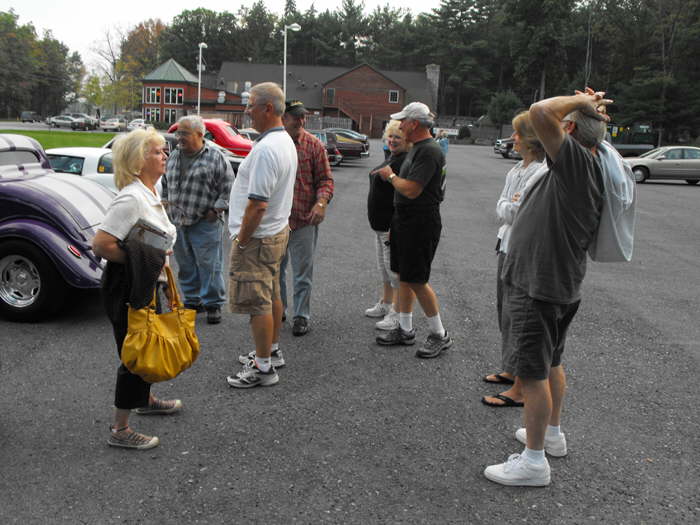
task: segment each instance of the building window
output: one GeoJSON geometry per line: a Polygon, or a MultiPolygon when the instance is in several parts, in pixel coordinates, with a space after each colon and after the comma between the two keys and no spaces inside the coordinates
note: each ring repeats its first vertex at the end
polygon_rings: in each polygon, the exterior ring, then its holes
{"type": "Polygon", "coordinates": [[[146,121],[160,121],[160,108],[151,108],[148,107],[144,108],[143,117],[146,121]]]}
{"type": "Polygon", "coordinates": [[[389,103],[399,103],[399,91],[397,90],[389,90],[389,103]]]}
{"type": "Polygon", "coordinates": [[[164,88],[164,103],[167,104],[173,104],[173,105],[177,104],[182,105],[183,103],[183,88],[164,88]]]}
{"type": "Polygon", "coordinates": [[[161,97],[161,89],[157,87],[145,87],[144,92],[145,98],[144,103],[154,103],[152,104],[160,103],[161,97]]]}
{"type": "Polygon", "coordinates": [[[165,122],[172,123],[176,121],[177,121],[177,109],[165,108],[164,112],[165,122]]]}
{"type": "Polygon", "coordinates": [[[326,103],[329,105],[334,105],[335,92],[335,88],[327,88],[326,91],[326,103]]]}

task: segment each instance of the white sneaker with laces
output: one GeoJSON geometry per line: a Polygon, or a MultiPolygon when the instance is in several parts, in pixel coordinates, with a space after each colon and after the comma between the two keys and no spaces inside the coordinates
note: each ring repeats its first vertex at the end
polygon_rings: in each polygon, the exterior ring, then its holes
{"type": "Polygon", "coordinates": [[[243,368],[243,370],[234,376],[227,376],[227,382],[231,387],[244,389],[251,388],[258,386],[271,386],[279,383],[279,377],[276,372],[274,367],[270,367],[269,372],[263,372],[258,369],[254,360],[247,363],[243,368]]]}
{"type": "MultiPolygon", "coordinates": [[[[277,369],[285,366],[285,361],[281,350],[272,351],[271,356],[271,366],[277,369]]],[[[245,355],[240,355],[238,359],[239,363],[246,365],[250,361],[255,359],[256,354],[255,349],[249,353],[245,355]]]]}
{"type": "Polygon", "coordinates": [[[392,306],[391,303],[383,303],[381,300],[372,307],[365,310],[365,314],[367,317],[376,318],[384,317],[387,313],[388,314],[392,306]]]}
{"type": "Polygon", "coordinates": [[[549,462],[546,459],[541,465],[530,462],[520,454],[512,454],[505,463],[489,466],[483,471],[486,478],[492,481],[503,485],[514,486],[547,486],[551,483],[549,462]]]}
{"type": "MultiPolygon", "coordinates": [[[[567,445],[565,435],[564,433],[560,433],[558,437],[548,438],[545,434],[544,447],[546,453],[554,457],[563,457],[567,455],[567,445]]],[[[519,428],[515,433],[516,440],[527,446],[526,432],[526,428],[519,428]]]]}
{"type": "Polygon", "coordinates": [[[399,314],[392,307],[382,320],[375,323],[375,327],[380,330],[389,331],[394,329],[399,326],[399,314]]]}

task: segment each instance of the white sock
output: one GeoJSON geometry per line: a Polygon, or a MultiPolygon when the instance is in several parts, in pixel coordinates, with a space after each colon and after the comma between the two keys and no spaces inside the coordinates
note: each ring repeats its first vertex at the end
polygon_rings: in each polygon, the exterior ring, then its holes
{"type": "Polygon", "coordinates": [[[437,335],[442,338],[445,334],[445,331],[441,321],[440,315],[438,312],[435,316],[427,318],[429,328],[432,333],[437,335]]]}
{"type": "Polygon", "coordinates": [[[537,464],[541,464],[545,462],[545,453],[544,449],[540,450],[536,450],[530,449],[526,447],[522,454],[523,457],[532,463],[537,464]]]}
{"type": "Polygon", "coordinates": [[[560,427],[561,426],[554,426],[548,425],[546,430],[545,437],[553,438],[557,437],[561,434],[560,427]]]}
{"type": "Polygon", "coordinates": [[[279,344],[278,342],[276,343],[272,343],[271,349],[271,353],[274,353],[278,351],[279,349],[279,344]]]}
{"type": "Polygon", "coordinates": [[[400,311],[399,316],[399,320],[401,329],[407,332],[413,330],[412,321],[412,312],[405,313],[400,311]]]}
{"type": "Polygon", "coordinates": [[[271,366],[271,359],[270,357],[266,358],[261,358],[256,355],[255,360],[256,365],[258,369],[262,372],[267,372],[270,370],[271,366]]]}

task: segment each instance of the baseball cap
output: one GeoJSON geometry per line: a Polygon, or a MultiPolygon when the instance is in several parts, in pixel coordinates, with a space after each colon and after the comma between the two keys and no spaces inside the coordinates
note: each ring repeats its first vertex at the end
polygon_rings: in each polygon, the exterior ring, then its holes
{"type": "Polygon", "coordinates": [[[391,119],[396,120],[402,120],[407,118],[419,120],[434,119],[434,115],[430,111],[429,107],[425,104],[420,102],[412,102],[407,105],[399,112],[391,115],[391,119]]]}
{"type": "Polygon", "coordinates": [[[290,114],[294,116],[302,116],[308,113],[308,110],[304,106],[303,102],[296,100],[290,100],[285,102],[285,114],[290,114]]]}

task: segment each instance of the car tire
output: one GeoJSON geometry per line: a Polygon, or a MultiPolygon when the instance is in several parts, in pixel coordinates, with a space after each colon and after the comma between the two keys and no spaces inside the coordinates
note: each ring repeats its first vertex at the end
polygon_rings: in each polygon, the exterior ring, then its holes
{"type": "Polygon", "coordinates": [[[690,185],[697,185],[700,180],[696,179],[685,179],[686,183],[690,185]]]}
{"type": "Polygon", "coordinates": [[[67,286],[51,261],[39,248],[28,242],[20,240],[15,240],[0,243],[0,314],[11,320],[24,322],[37,321],[61,307],[66,297],[67,286]]]}
{"type": "Polygon", "coordinates": [[[648,179],[649,175],[648,169],[643,167],[637,166],[632,170],[636,183],[644,183],[648,179]]]}
{"type": "Polygon", "coordinates": [[[501,156],[505,159],[509,158],[508,157],[508,153],[501,153],[501,156]]]}

